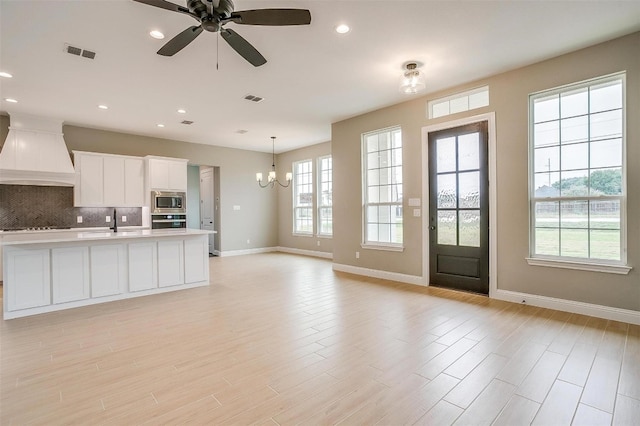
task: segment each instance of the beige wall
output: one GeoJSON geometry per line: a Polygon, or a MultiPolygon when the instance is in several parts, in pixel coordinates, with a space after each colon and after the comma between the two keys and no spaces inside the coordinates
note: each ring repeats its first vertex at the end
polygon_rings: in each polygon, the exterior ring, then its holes
{"type": "MultiPolygon", "coordinates": [[[[278,223],[279,233],[278,238],[280,246],[290,248],[331,253],[333,250],[333,239],[324,237],[293,235],[293,188],[291,187],[286,189],[278,188],[278,223]]],[[[280,154],[277,157],[277,176],[284,176],[286,172],[293,172],[293,162],[304,160],[312,160],[314,165],[314,179],[317,178],[317,160],[319,157],[331,154],[331,146],[330,142],[326,142],[280,154]]],[[[314,196],[314,212],[317,201],[314,196]]],[[[317,232],[317,219],[315,222],[317,232]]],[[[317,189],[317,182],[314,183],[317,189]]]]}
{"type": "Polygon", "coordinates": [[[492,111],[496,113],[497,165],[497,282],[500,289],[640,311],[640,118],[640,32],[628,36],[519,69],[379,110],[333,124],[331,147],[334,171],[334,263],[420,276],[422,275],[422,232],[421,219],[405,214],[404,252],[400,253],[362,249],[360,147],[361,133],[399,124],[403,132],[404,189],[405,213],[408,198],[422,198],[421,129],[426,126],[492,111]],[[528,94],[535,92],[625,70],[627,74],[627,230],[628,264],[634,268],[628,275],[619,275],[563,269],[529,266],[524,259],[529,255],[528,158],[528,94]],[[426,119],[426,104],[428,100],[448,95],[485,84],[490,86],[490,106],[434,120],[426,119]],[[355,251],[360,251],[360,260],[355,258],[355,251]]]}
{"type": "MultiPolygon", "coordinates": [[[[255,180],[255,171],[268,170],[271,164],[271,154],[169,140],[66,125],[62,127],[68,151],[76,150],[138,156],[155,155],[188,159],[191,165],[220,166],[220,221],[221,229],[218,249],[224,252],[254,248],[273,247],[278,246],[277,217],[277,200],[267,191],[260,189],[255,180]],[[233,210],[234,205],[240,206],[240,210],[233,210]]],[[[4,143],[9,122],[8,116],[0,116],[0,140],[4,143]]]]}

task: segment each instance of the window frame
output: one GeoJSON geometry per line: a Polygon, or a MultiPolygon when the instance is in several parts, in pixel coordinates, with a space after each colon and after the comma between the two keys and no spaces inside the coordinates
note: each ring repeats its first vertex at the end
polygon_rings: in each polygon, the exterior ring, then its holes
{"type": "MultiPolygon", "coordinates": [[[[528,180],[529,184],[529,256],[526,261],[531,265],[558,267],[563,268],[626,274],[631,268],[627,267],[627,190],[626,179],[627,175],[626,158],[626,116],[627,112],[626,97],[626,74],[624,71],[561,86],[530,94],[528,99],[529,117],[528,124],[529,144],[528,148],[529,160],[528,180]],[[556,96],[561,97],[571,92],[614,81],[621,81],[621,160],[620,164],[621,174],[621,193],[617,195],[609,195],[605,194],[593,195],[562,196],[561,193],[555,196],[541,197],[535,195],[536,186],[535,181],[536,176],[535,151],[535,127],[534,106],[536,100],[556,96]],[[620,223],[619,227],[620,251],[620,260],[590,257],[579,257],[563,255],[559,251],[558,255],[542,254],[536,253],[536,203],[543,202],[557,202],[560,209],[561,202],[580,201],[587,201],[587,219],[590,214],[589,201],[606,201],[608,200],[618,200],[620,205],[620,223]]],[[[589,254],[592,248],[590,238],[592,228],[588,222],[586,229],[587,233],[587,249],[589,254]]],[[[586,142],[590,153],[592,143],[600,141],[587,134],[586,142]]],[[[603,169],[597,167],[591,168],[590,159],[586,169],[589,177],[592,170],[603,169]]],[[[574,229],[563,227],[560,213],[558,227],[558,232],[562,233],[562,229],[574,229]]],[[[588,124],[592,115],[602,111],[592,112],[589,108],[586,114],[588,124]]],[[[561,162],[558,166],[558,173],[566,173],[572,169],[563,169],[561,162]]],[[[564,144],[558,140],[558,149],[571,144],[564,144]]],[[[561,119],[560,115],[557,121],[561,124],[561,119]]]]}
{"type": "Polygon", "coordinates": [[[366,143],[367,143],[367,137],[384,133],[389,133],[391,137],[394,132],[399,131],[401,144],[400,148],[402,153],[400,165],[391,165],[390,168],[399,167],[401,172],[402,180],[399,185],[404,186],[404,170],[403,166],[404,146],[402,134],[402,129],[400,125],[396,125],[367,132],[361,134],[361,174],[362,186],[361,190],[362,204],[362,210],[361,214],[362,222],[362,236],[361,247],[368,249],[395,251],[399,252],[404,250],[404,212],[404,188],[399,201],[395,202],[381,202],[373,203],[368,201],[368,155],[366,143]],[[400,243],[384,242],[369,239],[368,230],[368,217],[367,213],[368,209],[372,205],[382,206],[386,205],[399,207],[402,211],[402,231],[401,236],[402,240],[400,243]]]}
{"type": "Polygon", "coordinates": [[[332,207],[333,172],[332,155],[328,154],[317,158],[317,165],[316,169],[317,177],[317,190],[316,203],[317,201],[316,216],[317,224],[316,228],[318,237],[324,237],[331,238],[333,234],[333,220],[331,220],[331,232],[322,232],[322,209],[330,209],[332,217],[333,212],[332,207]],[[330,190],[330,194],[331,203],[329,204],[322,203],[323,195],[322,187],[324,183],[328,183],[330,190]],[[322,166],[323,161],[328,159],[330,162],[330,168],[324,169],[322,166]],[[329,181],[323,181],[323,173],[325,170],[329,171],[329,181]]]}
{"type": "Polygon", "coordinates": [[[315,226],[314,213],[314,174],[313,159],[305,159],[293,162],[292,193],[293,200],[292,201],[292,221],[293,235],[302,236],[313,236],[315,226]],[[311,213],[310,217],[311,223],[311,230],[309,231],[298,230],[298,210],[302,209],[310,209],[311,213]],[[299,185],[308,185],[311,192],[311,206],[302,206],[298,204],[299,185]],[[299,184],[298,180],[303,173],[309,175],[312,182],[304,184],[299,184]],[[309,172],[298,173],[298,166],[304,163],[309,163],[310,168],[309,172]]]}

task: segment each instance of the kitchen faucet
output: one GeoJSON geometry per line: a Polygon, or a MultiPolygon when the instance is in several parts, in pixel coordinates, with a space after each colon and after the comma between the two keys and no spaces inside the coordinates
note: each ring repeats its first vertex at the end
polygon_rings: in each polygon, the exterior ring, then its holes
{"type": "Polygon", "coordinates": [[[117,227],[117,215],[116,210],[114,207],[113,214],[113,226],[108,229],[112,229],[116,233],[118,232],[117,227]]]}

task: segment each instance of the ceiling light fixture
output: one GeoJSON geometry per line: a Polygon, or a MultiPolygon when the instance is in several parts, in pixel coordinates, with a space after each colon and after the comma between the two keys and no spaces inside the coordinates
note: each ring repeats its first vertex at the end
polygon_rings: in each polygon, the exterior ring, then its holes
{"type": "Polygon", "coordinates": [[[8,78],[12,78],[13,76],[13,75],[7,72],[2,71],[1,73],[0,71],[0,77],[8,78]]]}
{"type": "Polygon", "coordinates": [[[272,136],[272,169],[268,175],[268,182],[263,185],[262,182],[263,175],[260,172],[256,173],[256,179],[258,183],[261,188],[274,187],[276,183],[285,188],[289,186],[291,182],[292,178],[292,172],[287,172],[285,177],[286,181],[286,185],[278,181],[276,177],[275,156],[275,138],[277,137],[272,136]]]}
{"type": "Polygon", "coordinates": [[[336,32],[340,34],[345,34],[349,32],[350,31],[350,27],[348,25],[344,24],[339,24],[335,29],[336,32]]]}
{"type": "Polygon", "coordinates": [[[408,94],[415,94],[424,90],[426,86],[424,75],[418,68],[418,62],[407,62],[404,66],[404,70],[402,75],[399,89],[401,93],[408,94]]]}
{"type": "Polygon", "coordinates": [[[152,30],[149,34],[152,38],[160,40],[165,38],[164,34],[161,32],[157,30],[152,30]]]}
{"type": "Polygon", "coordinates": [[[178,109],[177,112],[181,114],[186,114],[186,110],[182,109],[178,109]]]}
{"type": "Polygon", "coordinates": [[[103,110],[107,110],[108,108],[108,106],[106,105],[101,105],[103,104],[99,105],[98,104],[98,108],[103,110]]]}
{"type": "Polygon", "coordinates": [[[165,125],[160,123],[156,125],[158,126],[156,127],[163,128],[165,127],[165,125]]]}
{"type": "Polygon", "coordinates": [[[11,103],[17,103],[18,101],[16,99],[10,98],[5,98],[5,101],[11,103]]]}

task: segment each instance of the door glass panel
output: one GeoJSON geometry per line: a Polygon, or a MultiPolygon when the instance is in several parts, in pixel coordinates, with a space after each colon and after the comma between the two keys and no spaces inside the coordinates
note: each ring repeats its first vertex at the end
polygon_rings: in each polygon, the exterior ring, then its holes
{"type": "Polygon", "coordinates": [[[463,135],[458,138],[458,170],[472,170],[479,169],[479,133],[472,133],[470,134],[463,135]]]}
{"type": "Polygon", "coordinates": [[[459,208],[480,208],[479,189],[479,178],[480,174],[477,172],[467,172],[459,174],[459,208]]]}
{"type": "Polygon", "coordinates": [[[438,223],[437,230],[437,238],[438,244],[445,245],[457,245],[457,240],[456,236],[457,230],[457,215],[456,211],[449,211],[451,210],[443,211],[442,210],[437,212],[437,219],[438,223]]]}
{"type": "Polygon", "coordinates": [[[437,164],[437,171],[438,173],[454,171],[456,170],[456,163],[455,140],[454,136],[449,138],[439,139],[436,142],[437,164]]]}
{"type": "Polygon", "coordinates": [[[437,180],[437,208],[455,208],[456,206],[457,191],[456,190],[456,174],[446,174],[444,175],[438,175],[437,180]]]}
{"type": "Polygon", "coordinates": [[[480,247],[480,210],[468,210],[466,211],[459,211],[459,245],[465,246],[480,247]]]}

